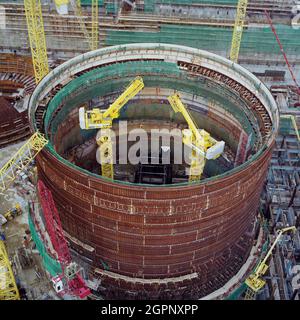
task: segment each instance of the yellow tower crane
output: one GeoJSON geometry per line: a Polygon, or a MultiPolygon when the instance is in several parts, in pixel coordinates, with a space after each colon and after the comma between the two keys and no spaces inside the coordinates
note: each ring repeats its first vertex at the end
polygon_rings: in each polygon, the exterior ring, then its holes
{"type": "Polygon", "coordinates": [[[97,108],[90,110],[86,111],[84,107],[79,108],[79,121],[81,129],[102,129],[100,137],[97,134],[97,142],[100,147],[99,150],[100,154],[101,168],[101,172],[102,176],[113,179],[114,175],[113,168],[113,161],[112,140],[110,134],[110,129],[112,126],[112,121],[119,117],[121,108],[131,99],[139,93],[144,87],[143,79],[140,77],[136,77],[128,86],[122,94],[111,104],[107,110],[101,110],[97,108]]]}
{"type": "Polygon", "coordinates": [[[7,253],[4,242],[0,239],[0,300],[20,300],[19,292],[16,283],[9,259],[7,253]]]}
{"type": "Polygon", "coordinates": [[[92,28],[91,45],[91,49],[94,50],[98,49],[99,35],[99,31],[98,27],[99,23],[99,12],[98,1],[100,0],[92,0],[92,28]]]}
{"type": "Polygon", "coordinates": [[[92,47],[91,37],[90,36],[85,25],[83,16],[81,4],[81,0],[70,0],[71,6],[72,6],[75,13],[75,15],[79,23],[84,36],[88,42],[90,50],[93,50],[92,47]]]}
{"type": "Polygon", "coordinates": [[[40,0],[24,0],[24,5],[27,24],[28,32],[33,64],[36,83],[39,83],[49,72],[49,68],[48,63],[46,42],[44,28],[42,13],[41,4],[40,0]]]}
{"type": "Polygon", "coordinates": [[[98,12],[99,14],[99,6],[98,1],[100,0],[92,0],[92,25],[91,34],[88,33],[86,26],[84,22],[83,13],[82,14],[81,0],[70,0],[70,3],[73,8],[73,9],[78,20],[82,31],[85,37],[88,42],[90,50],[96,50],[98,47],[98,41],[99,33],[98,29],[99,17],[98,12]]]}
{"type": "Polygon", "coordinates": [[[231,60],[236,63],[238,62],[239,53],[240,49],[241,42],[243,30],[245,20],[248,1],[249,0],[239,0],[237,7],[237,12],[235,22],[232,39],[230,55],[230,60],[231,60]]]}
{"type": "Polygon", "coordinates": [[[198,129],[188,111],[182,102],[178,93],[176,93],[168,97],[168,101],[169,101],[175,113],[180,112],[188,124],[189,129],[183,130],[183,143],[191,148],[191,161],[189,177],[189,181],[192,182],[199,181],[203,172],[206,161],[206,159],[216,159],[223,153],[225,145],[225,141],[218,141],[211,137],[207,131],[198,129]]]}
{"type": "Polygon", "coordinates": [[[31,137],[7,162],[0,168],[0,191],[5,191],[9,186],[24,169],[29,166],[32,161],[48,142],[40,132],[35,132],[31,137]]]}
{"type": "MultiPolygon", "coordinates": [[[[36,83],[40,83],[41,79],[49,73],[49,67],[48,62],[46,40],[43,21],[41,4],[41,0],[24,0],[24,4],[27,26],[32,58],[35,76],[36,83]]],[[[98,0],[92,0],[92,27],[91,36],[88,32],[84,23],[80,0],[70,0],[72,6],[79,21],[80,25],[85,37],[88,41],[90,50],[94,50],[98,48],[98,39],[99,35],[98,26],[98,0]]],[[[56,4],[68,4],[69,0],[60,1],[56,0],[56,4]]]]}
{"type": "Polygon", "coordinates": [[[267,261],[272,254],[272,252],[275,247],[277,243],[280,239],[283,233],[290,231],[294,231],[295,232],[297,230],[295,226],[291,226],[293,227],[289,227],[281,229],[278,234],[274,242],[271,246],[269,250],[264,258],[257,266],[252,274],[247,278],[245,282],[248,288],[247,289],[245,296],[245,300],[251,300],[255,298],[256,293],[262,289],[265,286],[266,282],[262,277],[265,274],[269,267],[267,264],[267,261]]]}

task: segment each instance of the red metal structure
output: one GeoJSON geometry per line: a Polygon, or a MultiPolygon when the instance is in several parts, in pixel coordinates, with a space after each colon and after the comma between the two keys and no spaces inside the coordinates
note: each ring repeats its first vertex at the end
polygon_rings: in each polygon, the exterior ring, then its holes
{"type": "Polygon", "coordinates": [[[90,290],[86,286],[84,281],[81,277],[75,263],[73,263],[71,257],[67,242],[64,236],[60,218],[52,197],[51,191],[47,188],[40,179],[38,182],[38,188],[39,194],[44,216],[46,223],[46,228],[52,243],[53,247],[57,254],[57,258],[60,263],[62,267],[62,274],[57,278],[66,284],[64,289],[61,293],[68,293],[74,295],[82,299],[90,294],[90,290]]]}
{"type": "Polygon", "coordinates": [[[300,96],[300,89],[297,81],[291,66],[289,62],[286,54],[280,40],[278,36],[275,28],[272,22],[270,15],[267,10],[265,10],[265,14],[272,30],[276,38],[278,44],[280,48],[282,54],[284,58],[290,73],[293,80],[295,84],[297,89],[297,92],[300,96]]]}

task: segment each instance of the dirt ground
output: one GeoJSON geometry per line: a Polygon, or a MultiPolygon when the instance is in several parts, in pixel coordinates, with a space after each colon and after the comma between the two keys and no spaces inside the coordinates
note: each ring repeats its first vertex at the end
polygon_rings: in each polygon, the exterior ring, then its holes
{"type": "MultiPolygon", "coordinates": [[[[33,241],[30,241],[30,234],[24,233],[29,230],[28,223],[28,201],[36,197],[34,186],[29,179],[18,178],[15,183],[11,185],[6,191],[0,193],[0,213],[3,214],[14,207],[18,202],[21,206],[22,210],[22,214],[9,221],[0,228],[0,232],[4,233],[6,240],[5,242],[8,254],[13,267],[16,281],[23,299],[37,300],[54,299],[59,299],[52,288],[42,265],[42,261],[37,250],[33,249],[34,245],[33,241]]],[[[0,167],[21,147],[23,142],[0,149],[0,167]]],[[[24,172],[29,177],[32,171],[28,170],[24,172]]]]}

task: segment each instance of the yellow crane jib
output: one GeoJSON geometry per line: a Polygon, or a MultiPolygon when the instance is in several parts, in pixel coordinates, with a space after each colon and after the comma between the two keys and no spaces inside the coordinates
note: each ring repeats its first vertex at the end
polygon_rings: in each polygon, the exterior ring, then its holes
{"type": "MultiPolygon", "coordinates": [[[[91,110],[85,111],[84,107],[79,108],[79,123],[81,129],[110,129],[112,126],[112,121],[119,117],[121,108],[131,99],[139,93],[144,87],[143,79],[138,76],[133,80],[119,97],[111,104],[107,110],[102,110],[95,108],[91,110]]],[[[97,135],[96,139],[99,146],[97,153],[97,160],[101,165],[101,175],[112,180],[114,176],[113,167],[113,144],[112,139],[110,135],[110,130],[100,130],[97,135]]]]}
{"type": "Polygon", "coordinates": [[[95,50],[98,48],[99,38],[99,5],[98,0],[92,0],[91,3],[91,14],[92,18],[91,25],[91,32],[89,33],[84,21],[85,19],[82,11],[81,0],[55,0],[56,3],[65,2],[69,3],[70,1],[70,4],[74,11],[76,17],[79,22],[80,26],[81,29],[85,38],[88,43],[90,51],[91,50],[95,50]]]}
{"type": "Polygon", "coordinates": [[[0,169],[0,191],[5,191],[9,186],[16,178],[31,162],[36,156],[44,147],[49,141],[39,132],[35,132],[29,139],[0,169]]]}
{"type": "Polygon", "coordinates": [[[0,239],[0,300],[20,300],[20,297],[18,289],[16,283],[14,275],[12,270],[10,261],[8,257],[4,242],[0,239]]]}
{"type": "Polygon", "coordinates": [[[49,72],[49,71],[46,42],[43,21],[41,5],[41,0],[24,0],[24,4],[27,26],[30,45],[33,64],[36,83],[39,83],[49,72]]]}
{"type": "Polygon", "coordinates": [[[239,0],[237,7],[237,12],[234,27],[232,38],[231,48],[230,55],[230,59],[234,62],[238,62],[238,60],[240,48],[242,37],[243,30],[248,2],[248,0],[239,0]]]}
{"type": "Polygon", "coordinates": [[[99,7],[98,0],[92,0],[92,23],[91,42],[91,48],[92,50],[96,50],[98,48],[99,38],[99,7]]]}
{"type": "Polygon", "coordinates": [[[181,101],[179,93],[176,93],[168,97],[168,100],[175,113],[179,112],[182,114],[188,125],[189,129],[185,129],[182,131],[183,135],[183,143],[190,147],[192,149],[191,156],[191,162],[189,180],[190,182],[199,181],[203,172],[206,160],[215,159],[219,157],[223,153],[225,145],[225,141],[218,141],[211,137],[211,136],[207,131],[198,129],[187,109],[181,101]]]}
{"type": "Polygon", "coordinates": [[[95,108],[91,110],[85,111],[84,107],[79,108],[79,123],[81,129],[92,129],[111,128],[113,119],[119,118],[119,113],[122,107],[131,99],[141,91],[144,87],[143,79],[140,77],[136,77],[128,86],[122,94],[111,104],[107,110],[102,110],[95,108]]]}
{"type": "MultiPolygon", "coordinates": [[[[84,37],[88,43],[89,47],[90,50],[94,50],[92,42],[92,38],[87,29],[84,20],[84,18],[81,5],[81,0],[70,0],[71,7],[73,8],[75,15],[78,21],[79,21],[80,27],[83,33],[84,37]]],[[[92,18],[93,20],[93,15],[92,18]]]]}
{"type": "Polygon", "coordinates": [[[267,264],[267,261],[271,255],[274,248],[284,232],[293,231],[295,232],[297,230],[295,226],[291,226],[293,227],[289,227],[281,229],[278,234],[273,244],[272,245],[264,258],[258,265],[252,274],[247,278],[245,282],[248,287],[253,291],[256,293],[257,292],[263,288],[266,283],[265,279],[260,278],[265,274],[269,267],[267,264]]]}

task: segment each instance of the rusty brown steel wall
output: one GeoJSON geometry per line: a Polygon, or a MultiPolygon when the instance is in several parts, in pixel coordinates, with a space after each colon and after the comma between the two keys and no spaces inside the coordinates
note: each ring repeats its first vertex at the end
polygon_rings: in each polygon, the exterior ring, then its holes
{"type": "Polygon", "coordinates": [[[88,176],[61,163],[47,151],[43,151],[38,159],[39,175],[51,189],[60,213],[64,228],[72,236],[96,249],[92,252],[79,248],[83,255],[90,258],[94,267],[103,269],[102,260],[108,265],[110,272],[134,278],[157,279],[180,277],[197,271],[200,275],[191,282],[181,290],[177,280],[161,287],[156,280],[151,284],[141,281],[124,281],[123,285],[117,277],[103,273],[102,285],[110,289],[107,297],[126,297],[126,290],[146,291],[149,298],[154,297],[165,297],[167,288],[176,287],[175,297],[183,298],[183,291],[187,297],[197,297],[202,296],[221,286],[235,274],[247,257],[251,246],[251,227],[255,216],[271,153],[270,147],[260,159],[253,162],[245,169],[221,179],[194,186],[174,187],[154,187],[128,186],[115,183],[108,183],[103,180],[88,176]]]}
{"type": "Polygon", "coordinates": [[[34,71],[32,63],[32,60],[31,56],[23,56],[15,54],[7,53],[1,53],[0,60],[0,72],[3,73],[9,73],[11,72],[24,75],[32,76],[34,75],[34,71]]]}
{"type": "Polygon", "coordinates": [[[20,113],[7,101],[4,97],[0,96],[0,148],[12,143],[14,143],[27,137],[30,133],[28,120],[27,111],[24,111],[20,113]]]}
{"type": "MultiPolygon", "coordinates": [[[[251,249],[254,235],[254,223],[278,125],[278,110],[275,102],[265,86],[256,79],[247,71],[236,65],[231,71],[231,62],[191,48],[178,47],[173,45],[137,44],[91,52],[70,60],[43,79],[31,97],[30,117],[32,128],[43,128],[41,119],[36,114],[42,114],[45,108],[41,103],[49,91],[52,97],[57,91],[56,86],[74,75],[90,68],[113,63],[132,58],[142,53],[144,59],[167,59],[172,56],[179,67],[191,76],[201,76],[224,84],[225,88],[237,94],[247,106],[247,112],[258,121],[251,122],[254,131],[259,133],[255,142],[259,154],[254,155],[251,160],[223,176],[215,177],[194,185],[153,186],[128,184],[108,181],[98,176],[93,175],[60,160],[59,156],[45,148],[37,158],[39,176],[51,190],[60,214],[63,226],[72,247],[92,266],[95,277],[102,279],[99,291],[105,298],[148,299],[173,299],[200,298],[221,287],[237,273],[247,258],[251,249]],[[202,57],[207,62],[202,66],[202,57]]],[[[71,132],[74,124],[72,117],[62,123],[52,139],[51,144],[56,146],[56,151],[61,154],[60,139],[71,132]]],[[[235,137],[239,137],[240,126],[233,128],[219,115],[209,112],[209,116],[235,137]]]]}
{"type": "Polygon", "coordinates": [[[24,88],[24,95],[32,93],[35,87],[34,73],[32,64],[31,57],[27,57],[13,54],[1,53],[0,58],[0,137],[0,147],[2,147],[26,138],[30,133],[28,118],[28,114],[27,110],[20,113],[12,106],[19,97],[12,97],[10,93],[14,92],[20,88],[24,88]]]}

